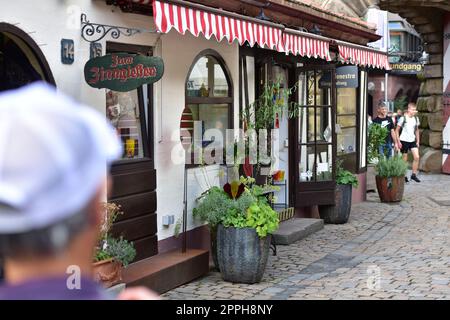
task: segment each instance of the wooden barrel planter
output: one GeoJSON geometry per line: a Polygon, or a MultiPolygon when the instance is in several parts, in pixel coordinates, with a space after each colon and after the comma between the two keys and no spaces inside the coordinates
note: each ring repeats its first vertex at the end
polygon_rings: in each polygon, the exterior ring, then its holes
{"type": "Polygon", "coordinates": [[[384,177],[376,176],[376,183],[378,192],[381,202],[399,202],[402,200],[404,191],[404,176],[398,177],[384,177]]]}
{"type": "Polygon", "coordinates": [[[230,227],[226,228],[219,224],[217,232],[217,256],[220,270],[223,280],[235,283],[245,283],[250,284],[260,282],[263,276],[267,262],[269,253],[271,236],[269,235],[263,238],[259,238],[254,228],[238,228],[230,227]]]}
{"type": "Polygon", "coordinates": [[[335,198],[335,205],[325,205],[319,206],[319,212],[320,218],[324,220],[325,223],[332,224],[342,224],[347,222],[351,211],[352,197],[352,185],[349,184],[345,185],[339,185],[339,183],[336,187],[335,198]]]}

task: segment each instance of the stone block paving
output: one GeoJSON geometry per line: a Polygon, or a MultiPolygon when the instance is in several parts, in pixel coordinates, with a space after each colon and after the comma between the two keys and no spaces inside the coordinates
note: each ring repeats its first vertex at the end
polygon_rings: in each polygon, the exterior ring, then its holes
{"type": "Polygon", "coordinates": [[[278,246],[278,256],[270,256],[264,277],[261,283],[250,285],[229,283],[222,280],[219,272],[210,272],[207,276],[163,294],[164,299],[233,299],[237,300],[328,299],[450,299],[450,206],[443,205],[442,199],[450,199],[450,175],[429,175],[421,174],[422,183],[411,182],[406,185],[404,199],[401,203],[393,204],[380,203],[377,193],[369,193],[367,201],[353,206],[349,222],[343,225],[327,225],[321,230],[304,239],[287,246],[278,246]]]}

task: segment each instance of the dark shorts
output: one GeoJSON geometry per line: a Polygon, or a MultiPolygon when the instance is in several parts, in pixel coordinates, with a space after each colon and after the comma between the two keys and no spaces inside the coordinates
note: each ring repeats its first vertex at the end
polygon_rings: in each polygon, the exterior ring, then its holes
{"type": "Polygon", "coordinates": [[[414,148],[418,148],[416,142],[410,142],[400,141],[402,145],[401,152],[405,154],[408,153],[409,150],[414,148]]]}

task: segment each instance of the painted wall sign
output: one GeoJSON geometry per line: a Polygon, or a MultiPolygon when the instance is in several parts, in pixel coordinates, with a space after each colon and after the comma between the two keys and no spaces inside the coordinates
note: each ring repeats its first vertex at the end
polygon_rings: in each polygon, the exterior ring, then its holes
{"type": "Polygon", "coordinates": [[[74,41],[71,39],[61,39],[61,62],[64,64],[73,64],[74,60],[74,41]]]}
{"type": "Polygon", "coordinates": [[[402,62],[404,63],[392,63],[390,64],[391,68],[391,73],[398,74],[416,74],[422,71],[423,69],[423,64],[419,63],[406,63],[402,62]]]}
{"type": "Polygon", "coordinates": [[[85,80],[91,87],[98,88],[107,88],[115,91],[126,92],[135,89],[144,84],[149,84],[158,81],[162,76],[164,72],[164,67],[163,60],[159,57],[151,57],[140,55],[134,55],[126,53],[115,53],[91,59],[87,62],[84,69],[85,80]]]}
{"type": "MultiPolygon", "coordinates": [[[[356,66],[344,66],[336,68],[336,88],[357,88],[359,84],[358,67],[356,66]]],[[[327,72],[319,79],[319,87],[323,88],[327,87],[331,87],[331,72],[327,72]]]]}

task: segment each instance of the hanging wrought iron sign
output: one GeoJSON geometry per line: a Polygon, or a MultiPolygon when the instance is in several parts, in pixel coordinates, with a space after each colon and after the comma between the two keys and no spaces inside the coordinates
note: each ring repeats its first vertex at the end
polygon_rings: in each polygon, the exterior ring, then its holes
{"type": "Polygon", "coordinates": [[[115,53],[91,59],[87,62],[84,69],[85,80],[91,87],[98,88],[107,88],[115,91],[126,92],[135,89],[144,84],[149,84],[158,81],[162,76],[164,72],[164,65],[163,60],[159,57],[151,57],[140,55],[136,55],[125,53],[115,53]]]}

